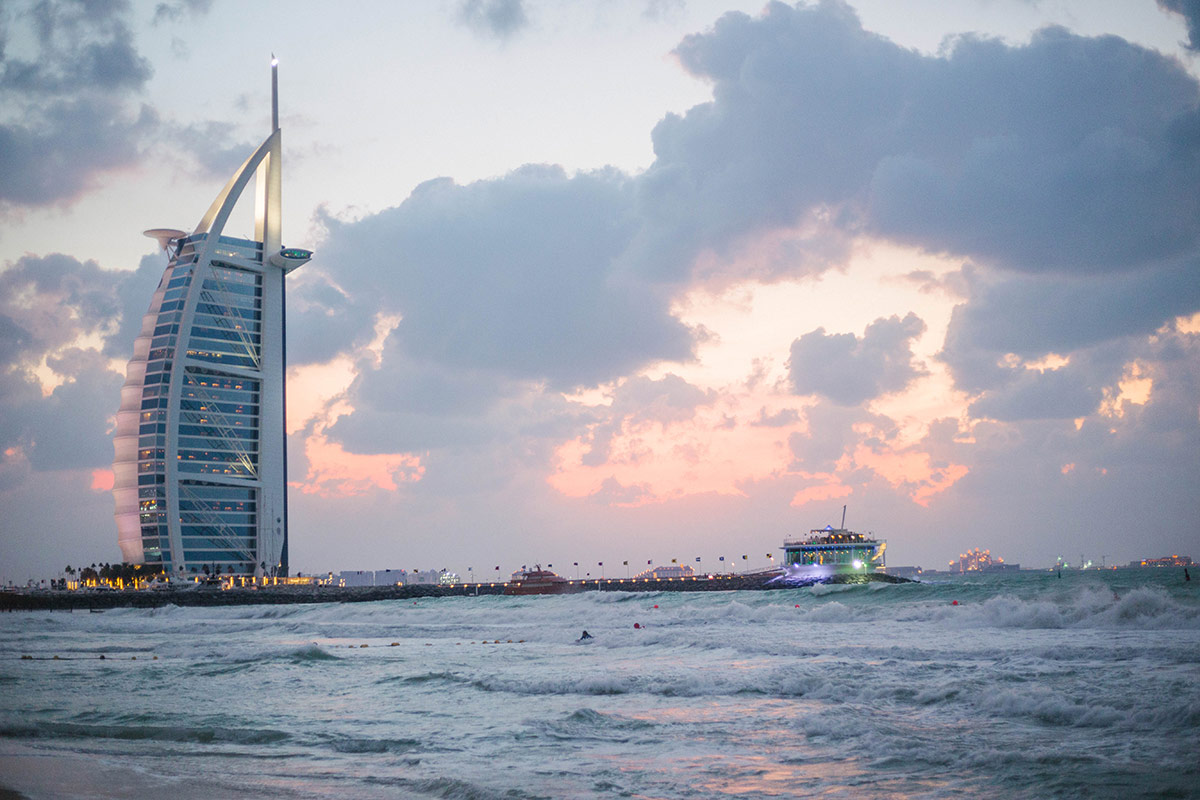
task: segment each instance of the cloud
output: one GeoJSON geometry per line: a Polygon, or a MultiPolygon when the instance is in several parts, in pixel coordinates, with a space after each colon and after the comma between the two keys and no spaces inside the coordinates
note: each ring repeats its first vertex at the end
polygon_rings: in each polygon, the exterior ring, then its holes
{"type": "Polygon", "coordinates": [[[819,394],[843,406],[859,405],[883,394],[902,390],[913,380],[926,372],[914,362],[910,342],[925,332],[926,326],[922,320],[911,312],[902,319],[897,316],[877,320],[869,325],[861,339],[852,334],[826,334],[822,327],[793,341],[788,367],[791,387],[796,394],[819,394]]]}
{"type": "Polygon", "coordinates": [[[233,141],[230,135],[232,126],[226,121],[207,121],[183,126],[175,126],[169,136],[173,146],[177,146],[181,152],[194,161],[199,168],[201,177],[213,179],[226,179],[238,169],[248,156],[258,148],[259,141],[233,141]]]}
{"type": "MultiPolygon", "coordinates": [[[[652,132],[656,161],[634,177],[610,169],[570,176],[557,167],[528,165],[500,178],[460,186],[447,179],[428,181],[397,207],[351,223],[327,218],[328,238],[320,250],[326,276],[310,273],[290,297],[303,303],[304,334],[293,357],[320,361],[366,340],[379,314],[402,317],[379,369],[354,388],[362,396],[332,433],[366,440],[365,413],[385,413],[371,386],[400,387],[408,378],[460,373],[483,388],[530,381],[565,390],[617,381],[654,362],[687,362],[702,331],[688,329],[670,314],[671,301],[697,281],[810,276],[837,265],[851,250],[763,245],[802,229],[805,242],[844,242],[865,234],[962,257],[974,265],[951,279],[966,301],[956,310],[943,354],[961,388],[977,393],[1008,386],[1011,377],[996,369],[1002,355],[1085,349],[1116,338],[1147,335],[1171,318],[1200,307],[1193,275],[1200,223],[1200,118],[1200,88],[1175,60],[1115,37],[1086,38],[1051,27],[1020,47],[969,35],[952,40],[940,56],[925,56],[865,30],[849,6],[833,1],[811,6],[769,5],[759,17],[727,13],[707,32],[687,37],[675,51],[684,69],[713,85],[713,101],[665,117],[652,132]]],[[[924,324],[913,316],[875,323],[863,338],[815,331],[793,343],[790,377],[794,390],[852,406],[906,387],[923,370],[913,363],[911,343],[924,324]]],[[[421,423],[426,436],[397,437],[426,442],[439,428],[421,423]]]]}
{"type": "Polygon", "coordinates": [[[1054,370],[1022,370],[1000,389],[987,392],[970,405],[971,417],[1005,420],[1071,419],[1085,417],[1094,413],[1102,401],[1104,384],[1095,382],[1087,369],[1066,367],[1054,370]]]}
{"type": "Polygon", "coordinates": [[[14,361],[40,360],[42,356],[89,334],[106,333],[118,318],[121,308],[115,289],[114,273],[104,272],[95,261],[82,262],[60,253],[44,257],[24,256],[0,273],[0,311],[14,327],[15,339],[25,344],[12,353],[10,364],[14,361]]]}
{"type": "Polygon", "coordinates": [[[758,19],[730,12],[707,32],[687,37],[675,51],[686,70],[713,85],[713,101],[665,118],[653,131],[656,160],[637,185],[642,218],[632,268],[654,272],[665,280],[684,279],[699,252],[725,250],[742,239],[816,215],[840,230],[875,233],[887,239],[1028,273],[1060,272],[1086,274],[1122,271],[1192,252],[1200,235],[1200,199],[1191,189],[1200,177],[1200,88],[1176,60],[1113,36],[1084,38],[1055,27],[1041,31],[1025,46],[967,35],[952,41],[943,56],[924,56],[867,31],[844,3],[794,7],[773,2],[758,19]]]}
{"type": "Polygon", "coordinates": [[[1116,37],[1080,38],[1059,27],[1038,31],[1028,45],[1013,48],[994,40],[961,37],[943,63],[924,63],[907,94],[910,105],[898,122],[900,144],[876,164],[870,188],[869,224],[881,234],[932,249],[942,249],[1027,273],[1063,272],[1089,274],[1128,270],[1194,250],[1199,232],[1197,197],[1183,187],[1200,177],[1200,145],[1196,116],[1200,93],[1195,80],[1174,60],[1116,37]]]}
{"type": "Polygon", "coordinates": [[[177,0],[173,2],[161,2],[155,8],[152,24],[156,27],[161,24],[173,24],[182,22],[188,17],[199,17],[208,13],[212,5],[212,0],[177,0]]]}
{"type": "Polygon", "coordinates": [[[523,0],[462,0],[458,8],[458,17],[459,21],[479,33],[491,36],[500,40],[507,40],[530,24],[526,13],[523,0]]]}
{"type": "Polygon", "coordinates": [[[621,382],[612,391],[610,405],[603,415],[603,421],[593,427],[590,433],[588,452],[581,457],[583,466],[598,466],[610,459],[613,440],[630,429],[636,430],[648,425],[665,427],[692,420],[698,407],[713,405],[715,392],[702,390],[674,374],[669,374],[658,380],[638,375],[621,382]]]}
{"type": "Polygon", "coordinates": [[[1066,353],[1127,339],[1149,336],[1175,317],[1185,316],[1200,308],[1200,259],[1192,257],[1134,272],[1086,277],[1072,276],[989,275],[977,269],[965,272],[970,301],[955,308],[941,356],[950,366],[960,387],[975,392],[993,388],[1005,380],[999,358],[1010,353],[1032,361],[1049,353],[1066,353]]]}
{"type": "Polygon", "coordinates": [[[41,206],[72,200],[91,185],[100,174],[136,163],[143,141],[158,124],[153,110],[130,108],[129,100],[142,90],[152,73],[149,62],[137,52],[127,23],[128,5],[120,2],[96,3],[52,2],[9,4],[0,13],[0,68],[0,102],[7,111],[0,119],[0,207],[41,206]],[[17,51],[31,55],[24,58],[12,54],[17,51]]]}
{"type": "Polygon", "coordinates": [[[113,457],[112,442],[108,435],[109,420],[117,410],[102,402],[97,402],[97,398],[118,398],[125,377],[108,369],[108,361],[95,350],[70,349],[58,358],[49,359],[50,368],[67,379],[56,387],[45,402],[38,402],[28,410],[27,429],[29,449],[27,453],[34,471],[87,468],[110,464],[113,457]]]}
{"type": "Polygon", "coordinates": [[[0,331],[3,335],[0,358],[0,402],[6,410],[0,420],[0,450],[15,454],[5,461],[26,463],[32,471],[101,467],[112,460],[112,444],[107,432],[110,418],[116,413],[123,376],[109,369],[110,357],[128,357],[147,304],[162,269],[161,262],[156,269],[148,258],[137,272],[115,272],[101,269],[94,261],[81,262],[65,255],[55,254],[43,257],[25,256],[0,272],[0,331]],[[104,352],[80,342],[103,341],[104,352]],[[44,394],[43,381],[54,390],[44,394]]]}
{"type": "MultiPolygon", "coordinates": [[[[688,360],[692,351],[691,332],[669,313],[669,297],[655,288],[618,276],[614,262],[632,236],[628,178],[613,169],[567,176],[559,167],[527,166],[499,179],[459,186],[444,178],[421,184],[402,205],[357,222],[327,221],[330,233],[320,252],[334,283],[349,296],[374,301],[374,310],[403,316],[394,333],[396,350],[416,362],[433,362],[452,369],[489,371],[509,379],[543,381],[554,387],[594,386],[631,372],[654,360],[688,360]]],[[[359,335],[372,318],[359,316],[359,335]]],[[[339,330],[344,343],[354,332],[339,330]]]]}
{"type": "Polygon", "coordinates": [[[839,405],[828,402],[822,402],[806,410],[805,417],[806,421],[805,430],[791,432],[788,437],[788,445],[792,460],[790,467],[791,471],[814,473],[833,473],[846,453],[853,451],[861,437],[854,430],[854,425],[870,420],[869,416],[858,407],[839,405]]]}
{"type": "Polygon", "coordinates": [[[1176,13],[1182,16],[1186,25],[1188,33],[1188,48],[1195,51],[1200,51],[1200,0],[1158,0],[1159,7],[1165,10],[1176,13]]]}

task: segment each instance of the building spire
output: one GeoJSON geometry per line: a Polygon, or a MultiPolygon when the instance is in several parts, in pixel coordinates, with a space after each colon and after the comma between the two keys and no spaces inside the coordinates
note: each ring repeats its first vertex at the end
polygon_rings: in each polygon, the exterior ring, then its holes
{"type": "Polygon", "coordinates": [[[272,132],[279,129],[278,100],[278,83],[277,74],[278,60],[272,52],[271,63],[272,87],[272,132]]]}

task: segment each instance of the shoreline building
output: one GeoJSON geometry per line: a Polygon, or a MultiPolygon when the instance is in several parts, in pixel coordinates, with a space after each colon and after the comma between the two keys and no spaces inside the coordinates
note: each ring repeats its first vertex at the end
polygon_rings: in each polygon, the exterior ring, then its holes
{"type": "Polygon", "coordinates": [[[277,62],[272,58],[272,132],[233,175],[192,232],[157,228],[146,232],[168,252],[169,261],[147,311],[127,371],[114,438],[114,501],[119,543],[124,560],[183,578],[200,572],[286,577],[288,565],[285,411],[285,276],[311,259],[311,251],[281,247],[281,133],[278,122],[277,62]],[[253,177],[255,185],[255,239],[250,240],[223,235],[228,218],[253,177]]]}

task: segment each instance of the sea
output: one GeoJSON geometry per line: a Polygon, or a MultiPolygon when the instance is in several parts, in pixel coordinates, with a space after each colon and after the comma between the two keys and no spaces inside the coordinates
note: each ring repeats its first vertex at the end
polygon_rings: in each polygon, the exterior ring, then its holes
{"type": "Polygon", "coordinates": [[[489,596],[331,604],[4,613],[0,622],[0,797],[53,798],[766,798],[1200,798],[1200,580],[1185,583],[1182,569],[1122,569],[1080,572],[1031,572],[936,579],[917,583],[806,587],[771,591],[664,593],[592,592],[567,596],[489,596]]]}

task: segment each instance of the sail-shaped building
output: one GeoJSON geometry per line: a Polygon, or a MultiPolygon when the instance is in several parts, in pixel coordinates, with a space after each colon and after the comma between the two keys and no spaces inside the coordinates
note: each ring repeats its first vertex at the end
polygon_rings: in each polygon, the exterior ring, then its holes
{"type": "Polygon", "coordinates": [[[149,305],[127,369],[114,439],[115,515],[123,559],[177,578],[203,571],[247,575],[288,575],[285,409],[285,277],[312,257],[311,251],[281,247],[281,134],[278,122],[277,63],[272,58],[272,132],[233,175],[191,233],[172,229],[147,230],[168,251],[169,261],[149,305]],[[223,235],[230,214],[253,177],[255,185],[255,240],[223,235]]]}

